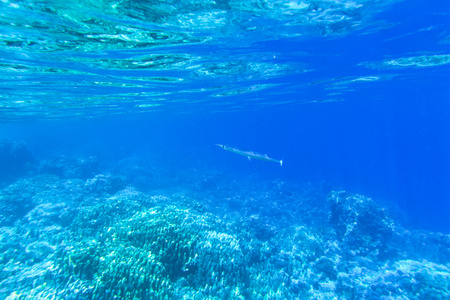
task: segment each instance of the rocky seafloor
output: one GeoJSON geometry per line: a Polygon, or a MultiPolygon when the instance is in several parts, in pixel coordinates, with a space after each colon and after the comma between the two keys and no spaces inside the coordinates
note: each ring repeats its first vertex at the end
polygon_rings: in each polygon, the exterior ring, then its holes
{"type": "Polygon", "coordinates": [[[440,233],[406,229],[391,212],[371,198],[342,191],[330,191],[324,185],[298,184],[279,181],[237,180],[216,172],[192,169],[176,172],[159,171],[133,159],[124,160],[101,172],[96,158],[56,156],[42,161],[27,159],[14,161],[9,157],[25,155],[20,145],[2,144],[5,163],[19,166],[17,172],[1,178],[0,205],[0,299],[13,299],[450,299],[450,236],[440,233]]]}

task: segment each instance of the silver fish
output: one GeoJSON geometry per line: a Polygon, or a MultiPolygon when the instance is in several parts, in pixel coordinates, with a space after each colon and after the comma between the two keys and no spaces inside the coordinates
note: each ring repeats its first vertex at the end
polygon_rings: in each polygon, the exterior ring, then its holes
{"type": "Polygon", "coordinates": [[[246,156],[250,161],[251,159],[252,158],[257,159],[265,161],[276,162],[280,164],[281,167],[283,163],[283,160],[279,160],[271,158],[266,154],[260,154],[250,151],[243,151],[226,145],[218,144],[214,144],[225,150],[241,155],[246,156]]]}

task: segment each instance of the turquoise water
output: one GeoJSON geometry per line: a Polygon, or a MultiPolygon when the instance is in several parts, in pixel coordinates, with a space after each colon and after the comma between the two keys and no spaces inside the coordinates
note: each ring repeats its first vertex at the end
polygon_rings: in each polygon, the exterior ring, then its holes
{"type": "Polygon", "coordinates": [[[347,0],[297,1],[1,1],[0,6],[0,277],[0,298],[11,299],[445,299],[449,297],[450,265],[450,157],[450,84],[450,4],[442,0],[382,1],[347,0]],[[243,155],[220,149],[215,143],[237,148],[243,155]]]}

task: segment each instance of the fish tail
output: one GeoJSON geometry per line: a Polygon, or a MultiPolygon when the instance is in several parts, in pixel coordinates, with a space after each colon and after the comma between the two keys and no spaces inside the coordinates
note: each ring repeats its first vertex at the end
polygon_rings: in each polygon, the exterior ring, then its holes
{"type": "Polygon", "coordinates": [[[280,163],[279,161],[281,168],[283,164],[283,160],[280,160],[280,163]]]}

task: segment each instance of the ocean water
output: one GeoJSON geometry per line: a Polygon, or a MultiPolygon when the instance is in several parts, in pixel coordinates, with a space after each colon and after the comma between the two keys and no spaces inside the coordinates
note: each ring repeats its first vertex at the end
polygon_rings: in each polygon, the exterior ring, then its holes
{"type": "Polygon", "coordinates": [[[450,2],[443,0],[303,0],[139,1],[135,0],[67,1],[0,1],[0,299],[450,299],[450,2]],[[224,150],[215,144],[229,145],[239,153],[224,150]]]}

